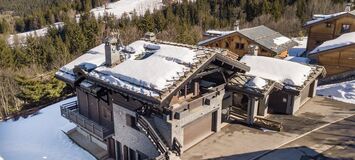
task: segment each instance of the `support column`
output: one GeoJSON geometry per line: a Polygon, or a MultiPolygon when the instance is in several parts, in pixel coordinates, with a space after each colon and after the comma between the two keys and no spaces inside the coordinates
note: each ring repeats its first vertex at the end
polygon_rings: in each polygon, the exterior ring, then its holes
{"type": "Polygon", "coordinates": [[[312,98],[316,96],[316,91],[318,84],[318,79],[317,79],[311,84],[310,88],[311,86],[309,96],[312,98]]]}
{"type": "Polygon", "coordinates": [[[247,124],[253,125],[252,124],[254,123],[255,119],[254,119],[257,114],[258,107],[259,101],[253,98],[250,98],[248,102],[247,120],[247,124]]]}
{"type": "Polygon", "coordinates": [[[260,99],[258,110],[258,114],[256,115],[261,116],[266,116],[267,114],[268,106],[267,104],[269,96],[268,98],[268,96],[266,97],[261,100],[260,99]]]}

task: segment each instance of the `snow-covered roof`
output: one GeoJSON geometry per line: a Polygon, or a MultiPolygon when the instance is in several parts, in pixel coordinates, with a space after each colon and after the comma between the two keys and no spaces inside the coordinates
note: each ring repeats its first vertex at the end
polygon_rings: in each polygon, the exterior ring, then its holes
{"type": "Polygon", "coordinates": [[[198,45],[203,45],[201,46],[207,45],[213,42],[234,34],[238,34],[264,47],[265,48],[270,50],[278,54],[287,50],[291,48],[292,47],[297,45],[297,43],[292,40],[273,30],[263,25],[255,27],[243,29],[234,31],[229,33],[223,34],[217,37],[213,37],[199,42],[198,45]]]}
{"type": "Polygon", "coordinates": [[[313,17],[313,19],[305,23],[305,27],[310,26],[317,23],[329,20],[335,18],[346,15],[353,15],[354,17],[355,13],[355,9],[354,11],[346,12],[341,12],[330,14],[315,14],[313,17]]]}
{"type": "Polygon", "coordinates": [[[207,30],[205,33],[205,35],[219,35],[217,36],[233,33],[231,32],[236,32],[234,31],[227,31],[213,30],[207,30]]]}
{"type": "Polygon", "coordinates": [[[313,69],[309,66],[294,62],[269,57],[245,55],[240,61],[246,63],[246,65],[250,66],[250,71],[246,73],[246,74],[260,77],[278,82],[285,85],[292,86],[297,86],[295,87],[303,86],[304,82],[308,79],[308,77],[313,69]]]}
{"type": "Polygon", "coordinates": [[[151,11],[151,12],[155,9],[160,9],[163,5],[163,4],[162,0],[118,0],[120,1],[109,3],[106,7],[104,6],[95,8],[90,11],[91,13],[95,15],[95,17],[103,16],[106,14],[111,14],[118,18],[119,18],[125,13],[129,14],[133,12],[134,11],[136,11],[137,15],[144,15],[147,10],[151,11]]]}
{"type": "MultiPolygon", "coordinates": [[[[133,42],[126,47],[134,52],[126,53],[122,47],[118,52],[126,58],[126,60],[112,68],[105,65],[105,56],[104,43],[94,48],[70,63],[62,67],[56,74],[57,77],[69,83],[73,84],[77,78],[73,71],[74,67],[79,65],[84,67],[87,71],[88,79],[100,82],[112,86],[150,97],[160,97],[162,93],[166,93],[173,84],[189,76],[185,74],[195,73],[200,68],[202,64],[209,62],[208,60],[214,57],[227,61],[227,55],[222,55],[228,51],[220,49],[213,49],[189,45],[160,41],[151,41],[144,39],[133,42]]],[[[230,60],[236,68],[242,67],[249,69],[247,66],[235,60],[230,60]]]]}
{"type": "Polygon", "coordinates": [[[335,39],[327,41],[320,45],[310,52],[310,54],[314,54],[325,51],[333,49],[340,48],[346,46],[355,44],[355,32],[351,32],[342,35],[335,39]]]}
{"type": "Polygon", "coordinates": [[[246,86],[253,88],[262,89],[267,85],[267,81],[264,79],[259,77],[255,77],[251,79],[246,83],[246,86]]]}
{"type": "MultiPolygon", "coordinates": [[[[10,45],[14,45],[15,41],[17,40],[19,44],[25,44],[27,39],[27,37],[31,36],[42,37],[46,35],[49,27],[46,27],[36,30],[20,33],[12,35],[11,34],[7,40],[7,43],[10,45]]],[[[59,28],[64,26],[64,22],[57,22],[50,26],[51,27],[59,28]]]]}
{"type": "Polygon", "coordinates": [[[284,58],[284,60],[295,62],[306,64],[309,64],[310,60],[309,58],[303,57],[287,56],[289,57],[284,58]]]}

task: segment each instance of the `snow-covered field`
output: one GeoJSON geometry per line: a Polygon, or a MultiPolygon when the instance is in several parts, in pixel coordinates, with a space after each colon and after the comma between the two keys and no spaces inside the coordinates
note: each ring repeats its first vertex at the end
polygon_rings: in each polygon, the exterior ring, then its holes
{"type": "Polygon", "coordinates": [[[96,16],[94,17],[104,16],[106,11],[107,14],[112,14],[116,17],[119,18],[125,13],[129,14],[133,12],[134,10],[139,15],[144,15],[144,13],[148,10],[152,11],[155,9],[160,9],[163,5],[162,0],[121,0],[116,2],[110,3],[106,7],[104,6],[95,8],[90,11],[92,13],[96,16]]]}
{"type": "Polygon", "coordinates": [[[60,115],[60,105],[69,102],[76,100],[76,98],[71,98],[50,106],[49,106],[26,118],[21,118],[17,120],[9,120],[5,122],[0,122],[0,160],[37,160],[41,159],[62,160],[95,160],[94,157],[71,141],[63,131],[67,131],[76,126],[71,123],[60,115]]]}
{"type": "MultiPolygon", "coordinates": [[[[16,41],[20,44],[25,44],[26,42],[27,37],[32,36],[41,37],[46,35],[49,27],[46,27],[36,30],[20,33],[12,35],[11,34],[7,40],[7,42],[9,45],[13,45],[15,42],[16,41]]],[[[58,23],[54,23],[51,27],[59,28],[64,26],[64,23],[62,22],[56,22],[58,23]]]]}
{"type": "Polygon", "coordinates": [[[355,80],[351,81],[349,81],[341,83],[326,85],[317,87],[317,95],[325,96],[326,97],[336,100],[344,102],[349,103],[355,104],[355,80]]]}

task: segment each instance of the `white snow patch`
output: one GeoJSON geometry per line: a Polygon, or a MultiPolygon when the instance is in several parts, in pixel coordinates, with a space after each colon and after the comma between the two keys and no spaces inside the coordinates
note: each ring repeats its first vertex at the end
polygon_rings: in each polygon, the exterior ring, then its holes
{"type": "Polygon", "coordinates": [[[323,96],[336,100],[341,101],[346,103],[350,103],[355,104],[355,80],[351,81],[327,85],[317,87],[317,94],[323,96]]]}
{"type": "Polygon", "coordinates": [[[259,77],[254,77],[254,78],[249,80],[246,84],[248,87],[259,89],[263,89],[266,84],[267,86],[267,82],[263,79],[259,77]]]}
{"type": "Polygon", "coordinates": [[[273,40],[274,43],[279,46],[280,45],[287,43],[292,40],[286,37],[282,36],[280,37],[278,37],[274,39],[273,40]]]}
{"type": "Polygon", "coordinates": [[[308,37],[295,37],[297,38],[293,38],[291,39],[299,44],[288,50],[288,54],[291,56],[300,56],[306,51],[307,45],[308,37]]]}
{"type": "Polygon", "coordinates": [[[155,9],[160,9],[163,5],[163,4],[162,0],[119,0],[119,1],[111,3],[108,4],[106,8],[105,7],[105,6],[95,8],[90,11],[96,17],[103,16],[106,14],[111,14],[115,16],[117,18],[121,18],[124,13],[130,14],[134,11],[136,11],[137,15],[144,15],[144,13],[148,10],[152,12],[155,9]]]}
{"type": "Polygon", "coordinates": [[[267,79],[293,86],[302,86],[304,82],[308,77],[312,69],[311,67],[298,63],[269,57],[245,55],[240,61],[245,63],[251,68],[249,72],[245,73],[254,76],[258,76],[267,79]]]}
{"type": "MultiPolygon", "coordinates": [[[[48,31],[49,27],[45,27],[37,30],[25,32],[23,33],[19,33],[14,35],[10,35],[8,39],[7,38],[7,43],[10,45],[14,45],[15,41],[16,41],[20,44],[25,44],[27,39],[27,37],[31,36],[36,37],[42,37],[46,35],[48,31]]],[[[57,22],[50,26],[51,27],[59,28],[64,26],[64,22],[57,22]]]]}
{"type": "Polygon", "coordinates": [[[327,41],[322,44],[316,48],[312,51],[311,50],[310,54],[313,54],[324,51],[341,47],[353,44],[355,44],[355,32],[351,32],[342,35],[335,39],[327,41]]]}
{"type": "Polygon", "coordinates": [[[13,160],[43,159],[60,160],[66,159],[85,160],[95,160],[94,157],[71,141],[63,131],[69,130],[75,127],[75,125],[71,123],[60,115],[60,105],[66,103],[77,100],[75,98],[71,98],[49,106],[26,118],[20,118],[17,120],[9,120],[4,122],[0,122],[0,160],[6,159],[13,160]]]}
{"type": "Polygon", "coordinates": [[[289,56],[283,59],[285,60],[299,63],[308,64],[309,64],[310,60],[309,58],[303,57],[299,57],[289,56]]]}

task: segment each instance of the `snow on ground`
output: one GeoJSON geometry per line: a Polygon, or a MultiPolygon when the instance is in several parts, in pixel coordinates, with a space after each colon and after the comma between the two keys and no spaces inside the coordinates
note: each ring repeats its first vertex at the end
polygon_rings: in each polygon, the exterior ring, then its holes
{"type": "Polygon", "coordinates": [[[302,55],[306,50],[307,43],[308,37],[295,37],[297,38],[292,38],[292,40],[296,41],[299,45],[296,46],[288,50],[288,54],[291,56],[293,56],[297,57],[302,55]]]}
{"type": "Polygon", "coordinates": [[[355,104],[355,80],[351,81],[327,85],[317,87],[317,95],[319,95],[331,98],[332,99],[344,102],[349,103],[355,104]]]}
{"type": "Polygon", "coordinates": [[[104,13],[112,14],[116,17],[119,18],[125,13],[131,13],[135,10],[138,15],[144,15],[144,13],[148,10],[152,11],[155,9],[160,9],[163,5],[162,0],[120,0],[120,1],[109,3],[105,10],[105,6],[95,8],[90,11],[92,13],[96,16],[95,17],[103,16],[106,14],[104,13]]]}
{"type": "MultiPolygon", "coordinates": [[[[32,31],[25,32],[16,34],[14,35],[10,35],[8,39],[7,38],[7,42],[9,45],[13,45],[15,42],[16,41],[20,44],[25,44],[26,42],[27,37],[32,36],[41,37],[46,35],[49,27],[44,27],[44,28],[32,31]]],[[[57,22],[50,26],[57,28],[61,28],[60,27],[64,26],[64,23],[62,22],[57,22]]]]}
{"type": "Polygon", "coordinates": [[[269,57],[245,55],[240,61],[246,63],[246,65],[250,66],[250,71],[246,73],[246,74],[254,76],[259,76],[263,78],[271,80],[293,86],[302,86],[307,79],[312,69],[311,67],[298,63],[269,57]]]}
{"type": "Polygon", "coordinates": [[[342,35],[335,39],[327,41],[322,44],[314,49],[314,50],[310,52],[310,54],[314,54],[320,52],[333,49],[350,45],[355,44],[355,32],[351,32],[342,35]]]}
{"type": "Polygon", "coordinates": [[[75,127],[75,125],[71,123],[60,115],[60,105],[66,103],[76,100],[76,98],[71,98],[50,106],[49,106],[26,118],[21,118],[17,120],[9,120],[5,122],[0,122],[0,159],[11,160],[37,160],[41,159],[62,160],[68,159],[75,160],[95,160],[94,157],[71,141],[63,131],[67,131],[75,127]]]}

